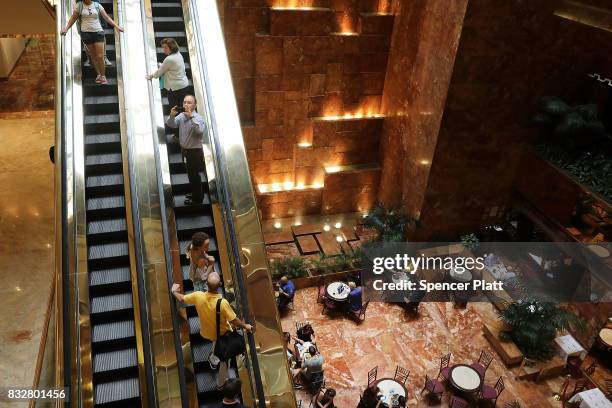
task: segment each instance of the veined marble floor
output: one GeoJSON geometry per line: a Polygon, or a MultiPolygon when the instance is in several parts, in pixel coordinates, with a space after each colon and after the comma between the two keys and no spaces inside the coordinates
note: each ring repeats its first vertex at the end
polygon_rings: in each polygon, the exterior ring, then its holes
{"type": "MultiPolygon", "coordinates": [[[[518,400],[523,408],[561,407],[560,403],[552,399],[553,391],[559,391],[563,377],[554,378],[540,383],[515,380],[515,374],[505,367],[482,333],[482,319],[494,317],[494,307],[487,303],[470,303],[466,309],[454,309],[452,303],[421,303],[419,318],[409,318],[401,307],[385,303],[370,303],[366,315],[366,320],[359,325],[349,319],[341,317],[329,317],[321,314],[322,305],[316,303],[316,287],[296,291],[294,309],[281,319],[283,330],[295,334],[295,322],[310,321],[315,331],[317,345],[325,359],[324,368],[327,387],[335,388],[338,394],[334,401],[337,408],[353,408],[357,406],[360,394],[367,384],[367,372],[378,364],[378,377],[393,377],[397,364],[411,370],[407,383],[409,407],[424,407],[428,405],[425,394],[420,398],[419,394],[424,385],[425,375],[436,376],[439,368],[439,359],[443,354],[452,353],[451,364],[470,363],[477,360],[481,350],[486,349],[495,356],[486,374],[485,382],[493,386],[499,376],[503,376],[506,386],[497,403],[497,407],[503,407],[506,402],[518,400]]],[[[303,400],[302,406],[308,406],[310,395],[304,391],[296,391],[297,398],[303,400]]],[[[436,406],[447,407],[449,397],[445,396],[436,406]]]]}
{"type": "MultiPolygon", "coordinates": [[[[4,115],[0,122],[0,216],[0,318],[0,384],[4,387],[31,387],[33,379],[40,340],[49,295],[54,264],[54,168],[48,158],[48,150],[54,139],[54,112],[35,112],[26,114],[4,115]]],[[[11,407],[27,407],[27,402],[10,404],[11,407]]],[[[0,407],[5,403],[0,400],[0,407]]]]}

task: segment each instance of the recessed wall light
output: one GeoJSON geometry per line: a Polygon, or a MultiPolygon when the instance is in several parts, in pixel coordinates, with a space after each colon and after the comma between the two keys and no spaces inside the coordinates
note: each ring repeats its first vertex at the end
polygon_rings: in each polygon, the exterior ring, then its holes
{"type": "Polygon", "coordinates": [[[326,224],[323,226],[323,230],[326,231],[330,231],[331,228],[330,227],[328,224],[326,224]]]}
{"type": "Polygon", "coordinates": [[[277,221],[277,222],[274,223],[274,227],[277,229],[280,229],[282,225],[281,223],[277,221]]]}

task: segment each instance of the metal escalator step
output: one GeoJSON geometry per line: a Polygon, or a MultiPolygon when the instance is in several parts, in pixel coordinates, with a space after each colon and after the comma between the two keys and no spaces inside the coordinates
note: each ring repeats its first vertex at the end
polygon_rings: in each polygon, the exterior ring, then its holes
{"type": "Polygon", "coordinates": [[[193,361],[196,363],[202,363],[207,361],[212,349],[212,342],[206,341],[198,343],[192,343],[192,347],[193,361]]]}
{"type": "Polygon", "coordinates": [[[98,124],[107,123],[119,123],[120,119],[119,114],[103,114],[97,115],[93,114],[91,115],[86,115],[83,121],[84,125],[98,124]]]}
{"type": "Polygon", "coordinates": [[[107,258],[111,258],[125,256],[129,256],[128,243],[126,242],[116,242],[114,243],[108,243],[92,245],[89,245],[88,250],[88,259],[93,260],[107,258]]]}
{"type": "Polygon", "coordinates": [[[169,164],[183,164],[182,155],[180,152],[173,152],[175,153],[170,153],[168,156],[168,160],[169,164]]]}
{"type": "Polygon", "coordinates": [[[123,174],[105,174],[107,175],[88,176],[86,180],[86,187],[105,187],[113,185],[123,185],[123,174]]]}
{"type": "Polygon", "coordinates": [[[101,197],[89,198],[87,201],[87,211],[96,210],[112,209],[119,208],[123,208],[125,205],[125,201],[123,195],[119,196],[113,196],[101,197]]]}
{"type": "MultiPolygon", "coordinates": [[[[219,392],[216,389],[216,371],[201,371],[196,374],[197,389],[198,393],[219,392]]],[[[237,378],[236,372],[233,367],[229,367],[228,372],[228,378],[237,378]]]]}
{"type": "Polygon", "coordinates": [[[114,219],[98,220],[87,222],[87,234],[99,234],[115,232],[124,231],[127,229],[127,226],[125,218],[116,218],[114,219]]]}
{"type": "Polygon", "coordinates": [[[189,214],[189,215],[176,216],[176,222],[177,230],[188,230],[207,229],[214,228],[214,224],[211,216],[207,215],[203,215],[189,214]]]}
{"type": "Polygon", "coordinates": [[[89,286],[94,287],[104,285],[117,284],[121,283],[130,282],[131,279],[130,270],[128,267],[117,267],[119,268],[114,268],[90,271],[89,276],[89,286]]]}
{"type": "Polygon", "coordinates": [[[102,353],[93,354],[93,369],[94,373],[99,373],[123,369],[137,366],[137,356],[135,348],[118,350],[102,353]]]}
{"type": "Polygon", "coordinates": [[[173,32],[171,35],[172,38],[176,38],[175,32],[179,33],[180,36],[185,36],[184,27],[184,19],[180,16],[153,16],[153,24],[155,31],[155,36],[158,38],[165,38],[164,32],[173,32]]]}
{"type": "MultiPolygon", "coordinates": [[[[188,177],[186,172],[182,173],[171,174],[171,182],[173,186],[178,185],[188,185],[189,183],[188,177]]],[[[200,175],[202,179],[202,183],[207,182],[206,173],[204,172],[200,172],[200,175]]]]}
{"type": "Polygon", "coordinates": [[[105,165],[122,165],[122,157],[121,153],[100,153],[98,154],[88,154],[86,157],[86,166],[105,165]]]}
{"type": "Polygon", "coordinates": [[[132,293],[121,293],[112,295],[93,297],[91,299],[91,314],[114,312],[122,310],[131,309],[132,307],[132,293]]]}
{"type": "Polygon", "coordinates": [[[114,381],[97,384],[94,388],[94,398],[95,404],[102,404],[132,399],[139,397],[139,380],[137,376],[133,378],[123,379],[114,381]]]}
{"type": "MultiPolygon", "coordinates": [[[[155,35],[156,41],[160,41],[161,39],[171,37],[169,38],[174,38],[179,46],[187,46],[187,37],[185,31],[157,31],[156,29],[155,35]]],[[[172,26],[177,24],[173,23],[169,25],[167,24],[163,24],[163,28],[172,29],[176,30],[176,27],[172,26]]],[[[154,23],[155,28],[161,28],[159,24],[154,23]]]]}
{"type": "Polygon", "coordinates": [[[84,105],[90,105],[111,104],[118,104],[119,100],[117,95],[106,95],[104,96],[88,96],[84,98],[84,105]]]}
{"type": "MultiPolygon", "coordinates": [[[[108,85],[100,85],[96,83],[95,82],[95,77],[84,77],[83,82],[83,86],[86,87],[93,87],[97,89],[103,90],[106,88],[113,89],[108,86],[116,86],[117,84],[117,80],[115,77],[107,76],[108,85]]],[[[107,52],[108,54],[108,49],[107,52]]]]}
{"type": "Polygon", "coordinates": [[[92,326],[92,343],[96,343],[105,342],[134,337],[134,320],[125,320],[123,321],[114,321],[109,323],[97,324],[92,326]]]}
{"type": "Polygon", "coordinates": [[[85,144],[90,146],[99,144],[103,144],[120,143],[121,139],[120,133],[104,133],[100,134],[90,134],[85,137],[85,144]]]}

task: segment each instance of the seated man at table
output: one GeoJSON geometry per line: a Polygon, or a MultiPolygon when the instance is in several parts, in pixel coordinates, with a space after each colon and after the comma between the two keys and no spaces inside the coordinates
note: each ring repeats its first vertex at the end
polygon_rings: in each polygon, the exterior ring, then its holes
{"type": "Polygon", "coordinates": [[[316,373],[322,373],[323,369],[323,364],[324,360],[323,356],[319,353],[314,345],[311,345],[306,353],[305,353],[301,371],[302,375],[304,379],[307,383],[311,383],[313,380],[316,373]]]}
{"type": "Polygon", "coordinates": [[[278,283],[279,291],[279,295],[277,300],[278,302],[278,307],[281,311],[286,309],[288,304],[292,302],[295,294],[295,287],[292,281],[286,276],[282,276],[278,283]]]}
{"type": "Polygon", "coordinates": [[[350,292],[348,296],[349,307],[352,312],[356,312],[360,310],[362,306],[362,288],[356,286],[355,282],[350,281],[348,284],[350,289],[350,292]]]}

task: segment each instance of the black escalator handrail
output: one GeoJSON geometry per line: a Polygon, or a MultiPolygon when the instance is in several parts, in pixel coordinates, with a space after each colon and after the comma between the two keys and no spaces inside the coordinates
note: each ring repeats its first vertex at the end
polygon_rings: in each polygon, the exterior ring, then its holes
{"type": "MultiPolygon", "coordinates": [[[[247,291],[241,264],[241,252],[237,238],[237,230],[233,219],[231,195],[228,190],[228,178],[226,172],[226,164],[216,128],[213,109],[209,109],[211,129],[209,136],[213,143],[212,155],[215,162],[217,194],[220,206],[226,222],[227,235],[233,260],[234,274],[241,296],[238,296],[243,317],[251,321],[252,317],[246,296],[247,291]]],[[[266,408],[266,401],[254,336],[252,333],[247,333],[246,338],[248,345],[258,402],[258,407],[266,408]]],[[[199,65],[203,68],[202,73],[205,79],[202,84],[205,96],[204,100],[208,101],[207,95],[211,95],[207,71],[207,65],[202,52],[198,52],[199,65]]],[[[198,11],[194,0],[188,0],[189,8],[194,14],[196,20],[198,11]]],[[[203,40],[203,35],[197,31],[197,25],[193,24],[194,32],[198,32],[194,37],[196,43],[203,40]]],[[[201,46],[197,43],[197,49],[202,50],[201,46]]]]}

